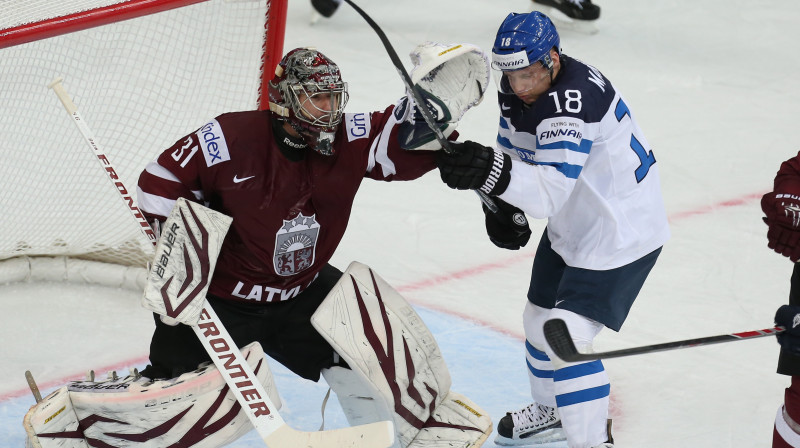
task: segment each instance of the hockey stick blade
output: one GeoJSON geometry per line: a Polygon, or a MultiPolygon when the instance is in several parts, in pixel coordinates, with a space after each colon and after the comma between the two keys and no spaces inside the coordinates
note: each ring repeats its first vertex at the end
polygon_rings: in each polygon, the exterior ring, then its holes
{"type": "Polygon", "coordinates": [[[544,332],[546,340],[558,357],[565,361],[570,362],[588,361],[621,357],[678,349],[757,338],[767,336],[773,336],[783,332],[785,328],[778,326],[771,328],[692,339],[629,348],[604,352],[580,353],[574,343],[565,322],[560,319],[550,319],[544,323],[544,332]]]}
{"type": "MultiPolygon", "coordinates": [[[[378,36],[385,48],[393,64],[400,75],[404,84],[414,98],[415,102],[420,105],[425,104],[421,95],[412,83],[410,76],[404,67],[396,51],[379,25],[365,12],[358,6],[350,0],[343,0],[347,3],[368,23],[378,36]]],[[[427,125],[434,133],[437,140],[445,152],[449,153],[453,152],[450,143],[436,124],[434,118],[427,107],[418,107],[427,125]]],[[[495,202],[487,195],[479,190],[474,190],[489,210],[496,214],[499,210],[495,202]]]]}

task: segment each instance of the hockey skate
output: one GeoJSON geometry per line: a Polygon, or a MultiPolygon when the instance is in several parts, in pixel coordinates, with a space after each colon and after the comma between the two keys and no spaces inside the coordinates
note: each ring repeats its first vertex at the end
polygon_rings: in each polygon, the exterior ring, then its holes
{"type": "Polygon", "coordinates": [[[559,26],[588,34],[595,34],[598,30],[596,22],[600,15],[600,7],[592,3],[591,0],[532,0],[534,4],[534,9],[539,10],[547,15],[559,26]]]}
{"type": "Polygon", "coordinates": [[[518,411],[507,413],[500,421],[497,427],[497,435],[494,442],[498,445],[509,446],[534,446],[538,448],[566,448],[566,438],[557,409],[549,406],[534,403],[518,411]]]}

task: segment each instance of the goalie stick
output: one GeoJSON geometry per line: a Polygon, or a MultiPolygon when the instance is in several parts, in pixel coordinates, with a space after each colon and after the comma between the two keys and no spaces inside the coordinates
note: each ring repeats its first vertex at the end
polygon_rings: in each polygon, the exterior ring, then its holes
{"type": "Polygon", "coordinates": [[[737,341],[775,335],[783,332],[784,328],[780,326],[770,328],[692,339],[629,348],[604,352],[580,353],[574,343],[565,322],[560,319],[550,319],[544,323],[544,334],[548,343],[558,357],[567,362],[589,361],[627,356],[707,345],[718,343],[737,341]]]}
{"type": "MultiPolygon", "coordinates": [[[[387,448],[394,443],[394,430],[391,422],[384,421],[353,427],[312,432],[299,431],[287,425],[269,396],[207,300],[203,298],[202,311],[204,330],[196,322],[191,326],[249,419],[267,446],[275,448],[332,448],[349,447],[353,448],[365,446],[380,448],[387,448]],[[229,370],[236,371],[235,381],[229,370]],[[217,331],[206,331],[212,327],[217,331]]],[[[48,85],[56,94],[113,184],[139,224],[140,229],[151,242],[156,245],[156,235],[119,178],[113,166],[95,139],[92,132],[63,86],[60,76],[48,85]]]]}
{"type": "MultiPolygon", "coordinates": [[[[384,46],[393,64],[400,75],[402,80],[406,87],[412,95],[416,103],[421,106],[426,103],[424,100],[405,69],[396,51],[379,25],[365,12],[351,0],[343,0],[347,3],[365,20],[376,33],[384,46]]],[[[444,135],[442,131],[436,124],[433,116],[427,107],[418,107],[428,127],[433,131],[436,138],[444,151],[448,153],[453,153],[450,143],[444,135]]],[[[479,190],[474,190],[488,209],[494,213],[498,213],[498,208],[491,197],[479,190]]]]}

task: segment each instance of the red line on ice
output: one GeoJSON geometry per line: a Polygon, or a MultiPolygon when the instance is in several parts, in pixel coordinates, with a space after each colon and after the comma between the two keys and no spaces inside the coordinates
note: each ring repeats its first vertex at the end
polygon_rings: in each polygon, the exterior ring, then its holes
{"type": "MultiPolygon", "coordinates": [[[[515,253],[502,261],[487,263],[402,285],[397,288],[398,292],[407,292],[421,290],[458,280],[488,273],[498,269],[502,269],[519,262],[530,260],[530,254],[515,253]]],[[[668,218],[671,223],[675,223],[691,217],[712,213],[725,208],[741,206],[762,197],[764,192],[745,194],[744,196],[671,214],[668,218]]],[[[524,335],[498,326],[481,318],[451,309],[428,304],[418,304],[429,309],[477,323],[496,332],[522,340],[524,335]]],[[[113,370],[120,370],[128,367],[146,364],[148,360],[147,356],[142,356],[95,370],[102,373],[113,370]]],[[[84,373],[76,373],[38,385],[41,391],[84,377],[84,373]]],[[[0,402],[30,393],[27,388],[0,394],[0,402]]]]}

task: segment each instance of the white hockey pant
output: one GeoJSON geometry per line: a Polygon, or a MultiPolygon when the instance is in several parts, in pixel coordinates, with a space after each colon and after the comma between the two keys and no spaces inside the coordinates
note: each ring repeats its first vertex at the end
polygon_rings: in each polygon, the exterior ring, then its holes
{"type": "Polygon", "coordinates": [[[587,448],[599,445],[607,440],[606,427],[608,415],[610,383],[609,378],[600,360],[587,362],[567,363],[556,356],[545,339],[543,329],[544,322],[553,318],[560,318],[566,323],[576,346],[580,351],[590,351],[594,339],[604,326],[597,322],[567,310],[542,308],[527,302],[523,317],[523,322],[526,338],[526,357],[533,399],[538,403],[558,408],[565,434],[570,448],[587,448]]]}

